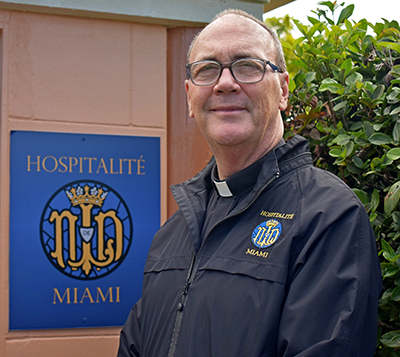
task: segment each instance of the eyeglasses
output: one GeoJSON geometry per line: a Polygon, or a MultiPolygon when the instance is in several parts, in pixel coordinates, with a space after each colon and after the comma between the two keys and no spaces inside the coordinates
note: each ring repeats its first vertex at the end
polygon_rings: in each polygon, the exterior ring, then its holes
{"type": "Polygon", "coordinates": [[[209,86],[218,82],[224,68],[229,68],[230,71],[235,80],[241,83],[250,84],[260,82],[264,77],[267,63],[273,71],[281,73],[283,72],[281,69],[269,61],[262,59],[240,59],[235,61],[227,63],[222,63],[215,61],[207,60],[199,61],[187,64],[186,67],[187,76],[192,82],[194,84],[198,86],[209,86]]]}

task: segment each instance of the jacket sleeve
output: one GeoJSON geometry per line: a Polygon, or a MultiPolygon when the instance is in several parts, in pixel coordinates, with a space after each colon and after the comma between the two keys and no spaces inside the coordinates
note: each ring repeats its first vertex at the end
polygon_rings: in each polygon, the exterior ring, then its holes
{"type": "Polygon", "coordinates": [[[140,336],[141,324],[140,320],[141,312],[141,298],[134,306],[130,312],[126,322],[121,331],[120,336],[120,342],[117,357],[140,357],[140,336]]]}
{"type": "Polygon", "coordinates": [[[377,317],[378,301],[381,290],[381,276],[376,248],[375,237],[366,212],[359,201],[350,197],[350,201],[357,204],[346,204],[345,208],[338,206],[328,206],[329,210],[321,210],[311,220],[311,216],[301,238],[305,242],[292,267],[287,288],[287,297],[283,306],[281,321],[278,334],[278,356],[329,356],[364,357],[373,356],[377,340],[377,317]]]}

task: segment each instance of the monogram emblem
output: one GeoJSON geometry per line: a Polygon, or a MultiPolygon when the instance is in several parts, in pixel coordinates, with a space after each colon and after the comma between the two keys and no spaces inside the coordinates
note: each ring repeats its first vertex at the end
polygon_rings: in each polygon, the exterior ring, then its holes
{"type": "Polygon", "coordinates": [[[111,188],[102,183],[95,181],[76,181],[61,188],[53,195],[44,208],[41,220],[41,242],[46,256],[57,269],[66,275],[76,279],[87,280],[100,278],[110,273],[120,265],[128,253],[132,239],[132,220],[127,206],[120,195],[111,188]]]}
{"type": "Polygon", "coordinates": [[[270,246],[275,243],[278,239],[282,231],[282,227],[281,223],[276,220],[272,219],[262,223],[255,228],[252,234],[251,240],[254,245],[259,248],[266,248],[270,246]]]}

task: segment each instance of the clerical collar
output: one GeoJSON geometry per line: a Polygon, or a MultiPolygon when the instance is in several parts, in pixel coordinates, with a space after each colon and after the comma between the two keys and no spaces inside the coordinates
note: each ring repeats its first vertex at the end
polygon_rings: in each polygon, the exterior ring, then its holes
{"type": "Polygon", "coordinates": [[[247,191],[253,188],[256,183],[258,176],[262,166],[265,159],[268,155],[265,156],[248,167],[234,174],[225,180],[221,181],[218,177],[218,172],[216,164],[213,168],[211,172],[211,178],[218,193],[222,197],[227,197],[238,196],[247,191]]]}
{"type": "Polygon", "coordinates": [[[275,148],[251,165],[244,169],[234,174],[223,181],[219,180],[218,175],[217,165],[215,164],[211,172],[211,179],[218,193],[222,197],[228,197],[239,196],[246,192],[251,190],[255,185],[258,179],[259,174],[263,166],[265,161],[272,155],[277,156],[272,153],[278,148],[286,144],[282,138],[281,140],[275,147],[275,148]]]}
{"type": "Polygon", "coordinates": [[[213,180],[214,184],[218,192],[221,197],[232,197],[233,195],[229,188],[229,187],[226,181],[219,181],[213,180]]]}

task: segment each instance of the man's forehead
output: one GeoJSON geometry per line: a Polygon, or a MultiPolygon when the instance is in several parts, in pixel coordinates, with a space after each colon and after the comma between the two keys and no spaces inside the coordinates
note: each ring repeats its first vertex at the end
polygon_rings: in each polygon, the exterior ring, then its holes
{"type": "Polygon", "coordinates": [[[265,32],[265,36],[269,36],[268,31],[260,24],[253,20],[242,15],[236,14],[227,14],[218,18],[205,27],[203,31],[200,34],[199,39],[203,35],[211,34],[218,31],[222,28],[229,26],[241,26],[251,28],[256,31],[260,31],[265,32]]]}
{"type": "Polygon", "coordinates": [[[254,52],[255,47],[259,51],[264,51],[268,44],[272,39],[268,31],[256,22],[243,16],[235,14],[227,14],[210,23],[199,35],[193,45],[191,56],[191,60],[194,60],[193,56],[198,52],[201,47],[204,56],[208,56],[211,58],[201,58],[204,59],[216,59],[218,52],[229,48],[232,60],[256,55],[254,52]]]}

